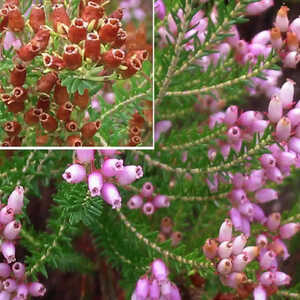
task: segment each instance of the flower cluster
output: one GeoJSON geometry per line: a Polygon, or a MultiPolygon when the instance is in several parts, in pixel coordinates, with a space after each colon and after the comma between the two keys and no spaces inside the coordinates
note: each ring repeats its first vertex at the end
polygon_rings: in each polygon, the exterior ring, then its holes
{"type": "Polygon", "coordinates": [[[131,298],[133,300],[137,300],[158,299],[162,300],[165,299],[176,300],[180,300],[181,298],[179,291],[176,285],[169,280],[168,277],[169,271],[164,263],[161,259],[157,259],[152,262],[151,267],[151,275],[146,274],[141,277],[140,278],[137,283],[136,288],[131,298]]]}
{"type": "MultiPolygon", "coordinates": [[[[5,88],[1,87],[1,99],[8,111],[15,114],[18,121],[10,120],[2,126],[8,137],[2,142],[3,146],[18,146],[22,145],[21,131],[31,127],[37,132],[36,143],[42,145],[51,142],[48,137],[57,132],[65,132],[66,140],[61,140],[60,136],[55,135],[56,143],[63,145],[74,146],[93,145],[93,137],[101,127],[100,121],[86,121],[78,118],[79,110],[86,110],[91,101],[89,88],[85,88],[71,92],[64,80],[70,76],[80,75],[82,79],[105,82],[111,80],[126,79],[136,74],[142,67],[143,62],[148,58],[148,52],[144,50],[131,50],[126,43],[127,33],[122,27],[123,9],[118,9],[108,16],[105,10],[103,1],[97,0],[93,1],[81,1],[78,15],[72,19],[63,1],[52,1],[51,12],[41,4],[33,5],[30,12],[29,19],[26,23],[26,17],[22,15],[19,6],[19,1],[6,1],[0,12],[2,19],[0,30],[2,34],[11,35],[17,34],[21,39],[13,60],[14,64],[7,79],[9,83],[5,88]],[[28,82],[28,76],[32,82],[32,71],[38,79],[33,86],[28,82]],[[27,30],[33,33],[28,42],[27,30]],[[20,123],[19,115],[22,115],[24,122],[20,123]]],[[[12,40],[12,46],[16,42],[12,40]]]]}
{"type": "Polygon", "coordinates": [[[26,299],[30,296],[37,297],[42,296],[46,293],[46,289],[40,282],[27,282],[26,274],[25,273],[26,269],[24,264],[16,261],[15,252],[16,252],[15,245],[17,242],[22,226],[19,220],[15,220],[15,216],[21,213],[23,205],[24,189],[18,185],[8,198],[7,205],[2,205],[0,213],[1,235],[1,252],[5,260],[4,262],[0,263],[0,275],[1,279],[0,298],[5,300],[14,299],[26,299]]]}
{"type": "Polygon", "coordinates": [[[113,209],[117,209],[121,208],[122,199],[116,185],[127,186],[143,176],[143,172],[142,167],[133,165],[125,166],[123,164],[123,160],[116,158],[115,159],[116,151],[112,150],[103,150],[99,151],[99,155],[103,155],[103,159],[101,163],[101,168],[96,169],[95,164],[95,150],[77,150],[76,153],[77,161],[66,169],[62,177],[69,183],[77,183],[87,181],[91,197],[101,196],[105,202],[112,206],[113,209]],[[87,170],[91,170],[88,173],[87,170]]]}
{"type": "MultiPolygon", "coordinates": [[[[256,239],[256,246],[251,246],[245,247],[247,242],[247,238],[244,234],[234,237],[232,235],[232,223],[230,219],[226,219],[221,226],[219,232],[219,237],[216,239],[207,239],[203,247],[203,251],[206,257],[214,262],[217,271],[223,284],[239,291],[244,290],[242,286],[248,282],[247,278],[244,272],[247,265],[256,259],[259,263],[260,268],[256,275],[258,279],[258,283],[252,286],[253,294],[255,300],[263,300],[275,292],[279,286],[288,285],[291,279],[290,276],[279,270],[279,261],[282,256],[285,260],[288,256],[287,248],[280,238],[287,239],[292,237],[300,228],[300,224],[291,223],[281,226],[279,230],[279,237],[273,237],[268,233],[258,235],[256,239]],[[272,241],[269,244],[267,235],[269,235],[272,241]]],[[[272,231],[276,231],[279,227],[278,223],[277,228],[273,227],[272,231]]]]}
{"type": "Polygon", "coordinates": [[[169,217],[164,217],[161,221],[160,227],[160,231],[157,238],[159,242],[165,242],[169,237],[171,240],[171,244],[174,248],[175,247],[181,242],[182,238],[182,233],[178,231],[173,231],[174,224],[173,223],[172,219],[169,217]]]}
{"type": "Polygon", "coordinates": [[[169,207],[170,203],[166,195],[157,195],[153,196],[154,188],[153,184],[150,182],[146,182],[142,187],[140,194],[137,194],[133,196],[128,200],[127,205],[129,209],[137,209],[141,208],[142,212],[146,215],[152,215],[157,209],[165,207],[169,207]]]}

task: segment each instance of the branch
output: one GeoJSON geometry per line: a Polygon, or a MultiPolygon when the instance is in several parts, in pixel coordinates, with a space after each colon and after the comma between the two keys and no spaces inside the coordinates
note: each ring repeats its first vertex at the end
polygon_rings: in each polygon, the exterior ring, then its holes
{"type": "Polygon", "coordinates": [[[156,105],[159,105],[162,100],[166,94],[166,93],[171,82],[171,80],[176,70],[177,65],[180,57],[180,53],[182,50],[182,43],[184,39],[185,34],[188,28],[189,23],[188,21],[188,17],[191,13],[192,7],[191,2],[190,4],[188,0],[186,0],[185,5],[185,11],[181,25],[181,31],[178,35],[175,45],[174,53],[165,78],[163,82],[156,100],[156,105]]]}

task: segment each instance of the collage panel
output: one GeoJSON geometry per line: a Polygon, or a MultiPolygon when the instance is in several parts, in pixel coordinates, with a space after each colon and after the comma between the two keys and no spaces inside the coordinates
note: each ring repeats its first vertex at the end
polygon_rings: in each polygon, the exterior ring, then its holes
{"type": "Polygon", "coordinates": [[[300,142],[300,91],[299,87],[300,5],[298,1],[248,0],[109,0],[46,0],[42,1],[0,0],[1,62],[0,139],[4,139],[0,153],[0,300],[27,300],[37,298],[48,300],[237,300],[245,299],[266,300],[300,299],[299,275],[300,231],[299,172],[300,142]]]}
{"type": "Polygon", "coordinates": [[[153,148],[153,103],[152,98],[153,74],[152,5],[151,1],[104,1],[100,0],[40,1],[8,0],[1,3],[1,66],[0,139],[3,147],[123,147],[153,148]]]}

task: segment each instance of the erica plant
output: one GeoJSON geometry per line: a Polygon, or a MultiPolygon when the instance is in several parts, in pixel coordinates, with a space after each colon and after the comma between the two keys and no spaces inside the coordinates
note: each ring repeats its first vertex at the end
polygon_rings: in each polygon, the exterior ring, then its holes
{"type": "MultiPolygon", "coordinates": [[[[31,1],[5,1],[1,5],[1,94],[0,118],[1,122],[1,141],[3,146],[120,146],[152,145],[152,114],[151,89],[152,85],[151,64],[151,53],[141,45],[134,42],[134,32],[130,38],[122,21],[124,8],[110,8],[107,1],[46,1],[39,3],[31,1]],[[129,121],[136,112],[143,121],[139,134],[133,136],[129,134],[131,127],[129,121]]],[[[149,40],[151,45],[151,30],[149,40]]]]}

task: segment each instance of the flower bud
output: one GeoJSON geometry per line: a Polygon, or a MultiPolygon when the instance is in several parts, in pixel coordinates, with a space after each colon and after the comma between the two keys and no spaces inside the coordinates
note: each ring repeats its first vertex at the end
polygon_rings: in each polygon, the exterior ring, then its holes
{"type": "Polygon", "coordinates": [[[238,236],[233,240],[232,247],[232,253],[233,255],[237,255],[241,253],[245,246],[247,242],[247,237],[243,234],[242,234],[238,236]]]}
{"type": "Polygon", "coordinates": [[[121,203],[122,199],[120,195],[118,190],[115,185],[105,182],[107,183],[104,183],[102,188],[101,193],[103,200],[113,207],[111,208],[113,209],[120,209],[121,207],[121,203]]]}
{"type": "Polygon", "coordinates": [[[154,197],[153,201],[152,201],[154,206],[157,208],[168,207],[170,206],[170,202],[168,198],[166,197],[168,196],[162,195],[158,195],[154,197]]]}
{"type": "Polygon", "coordinates": [[[14,244],[10,241],[3,241],[1,245],[1,249],[2,253],[6,260],[9,264],[15,261],[16,260],[15,255],[15,248],[14,244]]]}
{"type": "Polygon", "coordinates": [[[288,48],[291,51],[297,51],[299,44],[299,42],[295,33],[291,32],[287,32],[287,36],[286,40],[288,48]]]}
{"type": "Polygon", "coordinates": [[[7,121],[3,126],[4,131],[5,131],[8,136],[16,136],[20,133],[22,128],[20,124],[18,122],[12,121],[7,121]]]}
{"type": "Polygon", "coordinates": [[[283,60],[283,66],[286,68],[296,68],[296,66],[300,60],[300,56],[298,52],[296,51],[292,51],[288,53],[283,60]]]}
{"type": "Polygon", "coordinates": [[[283,108],[288,108],[292,104],[294,95],[294,87],[295,83],[293,80],[289,79],[287,79],[285,83],[282,86],[279,93],[279,98],[283,106],[283,108]]]}
{"type": "Polygon", "coordinates": [[[88,150],[84,149],[86,150],[76,150],[76,154],[77,160],[81,163],[90,163],[94,161],[94,150],[88,150]]]}
{"type": "Polygon", "coordinates": [[[85,21],[84,23],[84,20],[80,18],[76,18],[75,20],[74,18],[73,24],[69,27],[68,36],[69,39],[71,43],[75,44],[79,44],[82,41],[86,39],[87,31],[87,25],[85,21]]]}
{"type": "Polygon", "coordinates": [[[181,242],[182,238],[182,233],[177,231],[176,232],[172,232],[170,237],[171,241],[171,244],[174,248],[175,247],[181,242]]]}
{"type": "Polygon", "coordinates": [[[276,182],[278,184],[282,183],[283,179],[283,176],[280,170],[276,167],[272,168],[270,168],[266,170],[266,176],[272,181],[276,182]]]}
{"type": "Polygon", "coordinates": [[[65,123],[65,127],[68,132],[74,132],[78,131],[78,126],[76,122],[71,120],[65,123]]]}
{"type": "Polygon", "coordinates": [[[157,17],[161,20],[163,20],[166,15],[166,8],[164,3],[163,0],[157,0],[156,2],[155,0],[154,7],[155,13],[157,17]]]}
{"type": "Polygon", "coordinates": [[[101,191],[103,184],[103,179],[102,175],[99,171],[95,171],[91,173],[90,173],[88,177],[88,186],[92,197],[100,196],[101,195],[101,191]]]}
{"type": "Polygon", "coordinates": [[[132,77],[135,74],[142,69],[142,64],[140,60],[138,58],[134,57],[130,57],[125,60],[124,64],[127,68],[126,70],[122,70],[121,72],[122,76],[124,79],[132,77]]]}
{"type": "Polygon", "coordinates": [[[253,216],[255,220],[261,223],[262,225],[265,222],[266,218],[264,212],[261,207],[255,204],[253,204],[254,212],[253,216]]]}
{"type": "Polygon", "coordinates": [[[117,48],[118,49],[122,47],[126,42],[127,38],[127,34],[126,31],[121,28],[120,27],[117,33],[117,35],[115,39],[111,44],[112,49],[113,48],[117,48]]]}
{"type": "Polygon", "coordinates": [[[105,20],[104,18],[104,23],[100,29],[99,32],[99,34],[101,42],[106,43],[111,43],[111,42],[115,41],[116,38],[120,27],[121,27],[120,21],[118,19],[112,18],[106,18],[105,20]]]}
{"type": "Polygon", "coordinates": [[[45,94],[41,94],[39,97],[37,104],[37,108],[41,110],[41,112],[47,112],[49,110],[50,104],[50,96],[49,96],[45,94]]]}
{"type": "Polygon", "coordinates": [[[66,68],[72,70],[78,69],[82,64],[82,57],[80,53],[80,48],[76,45],[66,45],[64,48],[63,58],[66,68]]]}
{"type": "Polygon", "coordinates": [[[158,281],[155,279],[153,279],[150,283],[149,292],[149,296],[151,300],[154,299],[159,299],[160,297],[160,287],[158,281]]]}
{"type": "Polygon", "coordinates": [[[232,250],[232,246],[233,246],[232,242],[226,241],[224,242],[223,242],[219,245],[218,250],[218,254],[220,258],[229,258],[231,256],[232,250]]]}
{"type": "Polygon", "coordinates": [[[265,248],[268,244],[268,239],[266,235],[262,234],[261,234],[257,236],[256,241],[256,245],[260,248],[265,248]]]}
{"type": "Polygon", "coordinates": [[[87,38],[85,42],[85,57],[90,59],[95,62],[99,61],[100,53],[100,42],[99,35],[96,33],[88,33],[87,38]]]}
{"type": "Polygon", "coordinates": [[[86,169],[82,166],[78,164],[72,164],[71,166],[67,168],[62,176],[68,183],[78,183],[84,181],[86,177],[86,169]]]}
{"type": "Polygon", "coordinates": [[[21,64],[17,64],[13,70],[11,71],[10,76],[10,83],[14,86],[19,86],[19,87],[24,85],[26,78],[26,72],[27,74],[26,68],[23,64],[19,63],[21,64]]]}
{"type": "MultiPolygon", "coordinates": [[[[243,232],[248,238],[250,235],[250,231],[251,231],[249,219],[245,217],[242,217],[242,227],[241,232],[243,232]]],[[[252,220],[252,215],[251,218],[252,220]]],[[[253,207],[253,204],[252,205],[253,207]]]]}
{"type": "Polygon", "coordinates": [[[249,247],[244,248],[243,253],[247,255],[249,259],[249,261],[252,261],[258,256],[259,252],[259,248],[256,246],[247,246],[249,247]]]}
{"type": "Polygon", "coordinates": [[[23,112],[25,108],[24,102],[17,101],[14,99],[12,99],[5,103],[7,106],[8,111],[13,113],[16,114],[20,112],[23,112]]]}
{"type": "Polygon", "coordinates": [[[152,274],[155,278],[156,279],[160,281],[167,280],[169,273],[169,271],[164,262],[160,259],[157,259],[152,262],[151,267],[152,274]]]}
{"type": "Polygon", "coordinates": [[[282,225],[279,230],[281,238],[284,239],[289,239],[295,235],[296,233],[300,231],[300,223],[287,223],[289,224],[282,225]]]}
{"type": "Polygon", "coordinates": [[[246,127],[250,127],[255,120],[256,118],[256,112],[251,110],[244,112],[240,115],[240,116],[238,120],[239,124],[242,126],[246,127]]]}
{"type": "Polygon", "coordinates": [[[273,273],[268,271],[269,272],[265,272],[261,274],[260,279],[260,283],[264,285],[264,286],[268,286],[272,285],[274,280],[274,276],[273,273]]]}
{"type": "Polygon", "coordinates": [[[15,278],[19,279],[19,280],[23,278],[25,274],[25,266],[24,264],[19,262],[15,262],[12,266],[12,270],[15,278]]]}
{"type": "Polygon", "coordinates": [[[58,109],[56,113],[56,116],[58,120],[67,121],[70,119],[71,114],[73,110],[73,106],[71,102],[65,102],[65,103],[61,105],[58,109]]]}
{"type": "Polygon", "coordinates": [[[97,132],[100,128],[101,126],[101,122],[99,121],[94,121],[96,122],[91,122],[87,123],[81,128],[81,132],[83,139],[88,139],[93,137],[97,132]]]}
{"type": "Polygon", "coordinates": [[[276,159],[272,154],[266,153],[267,154],[263,154],[259,159],[263,168],[275,167],[276,165],[276,159]]]}
{"type": "Polygon", "coordinates": [[[81,136],[72,135],[68,137],[67,140],[67,145],[71,147],[82,147],[83,145],[83,143],[80,137],[81,136]]]}
{"type": "Polygon", "coordinates": [[[129,166],[125,166],[117,175],[117,180],[120,185],[127,185],[133,183],[134,181],[143,177],[143,171],[141,166],[136,166],[133,165],[129,166]]]}
{"type": "Polygon", "coordinates": [[[70,101],[70,98],[66,87],[61,85],[61,82],[57,80],[54,92],[54,98],[55,102],[59,105],[61,105],[65,103],[70,101]]]}
{"type": "Polygon", "coordinates": [[[271,29],[270,37],[271,39],[272,47],[276,49],[280,49],[283,45],[283,41],[281,35],[280,29],[277,27],[275,27],[271,29]]]}
{"type": "Polygon", "coordinates": [[[278,199],[278,194],[276,190],[268,188],[264,189],[262,189],[258,190],[255,194],[255,199],[260,203],[265,203],[274,200],[278,199]]]}
{"type": "Polygon", "coordinates": [[[146,299],[148,295],[150,286],[150,283],[147,276],[146,275],[142,277],[137,281],[135,292],[136,298],[137,299],[146,299]]]}
{"type": "MultiPolygon", "coordinates": [[[[0,292],[0,300],[10,300],[11,298],[11,293],[8,292],[3,290],[3,291],[0,292]]],[[[14,298],[13,300],[15,300],[14,298]]]]}
{"type": "Polygon", "coordinates": [[[41,25],[45,25],[46,19],[44,8],[45,7],[41,4],[37,5],[32,5],[29,21],[29,23],[35,33],[39,31],[41,25]]]}
{"type": "Polygon", "coordinates": [[[103,54],[103,61],[106,67],[109,68],[116,68],[122,63],[125,58],[125,54],[123,50],[119,49],[110,49],[110,50],[103,54]]]}
{"type": "Polygon", "coordinates": [[[233,265],[232,270],[235,272],[242,272],[244,270],[246,266],[250,261],[249,257],[245,253],[241,253],[233,258],[232,265],[233,265]]]}
{"type": "Polygon", "coordinates": [[[229,142],[235,142],[239,140],[240,140],[241,136],[241,131],[239,127],[235,126],[233,127],[231,127],[227,132],[227,136],[229,140],[229,142]]]}
{"type": "Polygon", "coordinates": [[[129,209],[137,209],[142,207],[143,203],[143,198],[139,195],[135,195],[133,196],[128,200],[127,205],[129,209]]]}
{"type": "Polygon", "coordinates": [[[48,54],[44,53],[42,54],[43,58],[43,62],[45,67],[47,68],[51,68],[56,70],[60,70],[64,68],[65,67],[65,63],[64,63],[63,59],[57,56],[52,56],[48,54]]]}
{"type": "Polygon", "coordinates": [[[24,102],[27,98],[27,90],[22,87],[15,87],[12,92],[12,100],[15,100],[17,102],[24,102]]]}
{"type": "Polygon", "coordinates": [[[210,259],[212,259],[216,257],[218,250],[218,245],[216,241],[212,239],[207,239],[203,247],[202,248],[203,251],[205,256],[210,259]]]}
{"type": "Polygon", "coordinates": [[[21,60],[27,62],[27,61],[31,61],[34,57],[38,55],[41,50],[41,49],[39,46],[33,45],[31,42],[21,47],[17,52],[18,55],[21,60]]]}
{"type": "Polygon", "coordinates": [[[223,259],[219,262],[217,266],[217,270],[220,274],[225,275],[229,274],[230,272],[231,274],[232,268],[232,261],[230,259],[226,258],[224,259],[223,259]]]}
{"type": "Polygon", "coordinates": [[[151,182],[148,182],[144,183],[142,187],[141,194],[144,197],[151,197],[154,191],[154,187],[152,183],[151,182]]]}
{"type": "Polygon", "coordinates": [[[287,32],[288,30],[289,22],[287,14],[288,14],[289,8],[286,6],[281,6],[281,7],[278,12],[276,16],[275,22],[275,26],[279,28],[281,32],[287,32]]]}
{"type": "Polygon", "coordinates": [[[269,120],[273,123],[277,123],[281,118],[283,113],[283,104],[281,98],[277,97],[278,96],[273,96],[269,104],[268,111],[268,116],[269,120]]]}
{"type": "Polygon", "coordinates": [[[219,242],[230,241],[231,241],[232,237],[232,223],[230,219],[225,219],[225,220],[222,224],[219,231],[219,239],[218,237],[219,242]]]}
{"type": "Polygon", "coordinates": [[[25,26],[25,22],[20,10],[17,6],[13,5],[10,5],[8,13],[8,26],[11,31],[16,32],[22,32],[25,26]]]}
{"type": "Polygon", "coordinates": [[[46,27],[41,27],[40,29],[35,35],[31,41],[31,44],[39,49],[40,53],[41,52],[45,51],[49,43],[50,37],[50,30],[46,27]]]}
{"type": "Polygon", "coordinates": [[[46,291],[46,289],[41,283],[37,282],[33,282],[29,284],[28,289],[30,295],[36,297],[40,297],[45,295],[46,291]]]}
{"type": "Polygon", "coordinates": [[[274,279],[274,283],[276,286],[289,285],[291,281],[291,277],[288,275],[282,272],[276,271],[275,274],[274,279]]]}
{"type": "Polygon", "coordinates": [[[281,217],[280,213],[273,213],[269,215],[267,221],[266,226],[267,224],[267,226],[270,231],[275,231],[279,228],[281,219],[281,217]]]}
{"type": "Polygon", "coordinates": [[[49,132],[53,132],[57,130],[58,124],[55,118],[50,115],[46,113],[42,113],[40,116],[40,122],[43,128],[49,132]]]}
{"type": "Polygon", "coordinates": [[[49,72],[41,77],[38,81],[37,84],[37,91],[43,93],[49,94],[55,85],[58,78],[56,73],[54,72],[49,72]]]}
{"type": "Polygon", "coordinates": [[[6,263],[0,263],[0,277],[3,278],[8,278],[10,276],[11,270],[10,266],[6,263]]]}
{"type": "Polygon", "coordinates": [[[103,17],[104,13],[104,11],[103,7],[102,7],[96,3],[91,1],[90,0],[84,8],[81,16],[84,21],[88,23],[90,23],[94,20],[95,24],[99,21],[99,19],[103,17]]]}
{"type": "Polygon", "coordinates": [[[2,282],[4,290],[10,293],[14,292],[16,290],[17,286],[16,281],[10,278],[2,282]]]}
{"type": "Polygon", "coordinates": [[[271,250],[272,251],[268,251],[261,257],[260,262],[260,264],[261,268],[266,270],[270,269],[274,261],[275,259],[276,261],[276,256],[275,252],[271,250]]]}
{"type": "Polygon", "coordinates": [[[18,285],[17,290],[17,299],[27,299],[28,292],[28,288],[26,284],[22,283],[18,285]]]}
{"type": "Polygon", "coordinates": [[[300,154],[300,138],[294,137],[293,137],[289,139],[288,146],[289,150],[291,150],[298,154],[299,152],[300,154]]]}
{"type": "Polygon", "coordinates": [[[63,4],[55,4],[53,7],[52,12],[50,18],[53,24],[53,27],[56,32],[59,32],[60,30],[61,24],[65,24],[68,28],[71,24],[71,22],[69,17],[63,4]]]}
{"type": "Polygon", "coordinates": [[[77,92],[75,92],[74,97],[73,104],[77,106],[81,109],[86,109],[89,104],[90,100],[89,93],[88,89],[85,89],[83,95],[81,95],[77,92]]]}
{"type": "Polygon", "coordinates": [[[148,215],[152,215],[155,211],[155,208],[153,204],[154,203],[147,201],[149,202],[145,202],[142,207],[142,210],[144,214],[150,216],[148,215]]]}
{"type": "Polygon", "coordinates": [[[225,113],[224,123],[230,126],[231,126],[237,121],[238,117],[238,107],[233,105],[228,107],[225,113]]]}
{"type": "Polygon", "coordinates": [[[15,220],[9,223],[4,227],[3,234],[5,238],[9,240],[13,240],[16,239],[16,238],[20,232],[22,227],[20,222],[15,220]]]}
{"type": "Polygon", "coordinates": [[[296,17],[290,25],[290,30],[294,33],[296,34],[298,40],[300,40],[300,17],[297,17],[297,19],[296,17]]]}
{"type": "Polygon", "coordinates": [[[123,160],[122,160],[111,158],[112,159],[107,159],[103,162],[101,170],[102,174],[107,177],[112,177],[117,175],[118,173],[119,172],[123,170],[123,160]]]}

